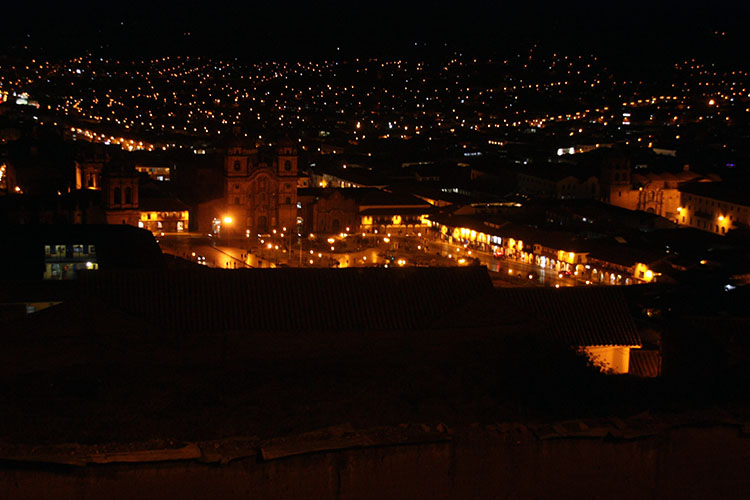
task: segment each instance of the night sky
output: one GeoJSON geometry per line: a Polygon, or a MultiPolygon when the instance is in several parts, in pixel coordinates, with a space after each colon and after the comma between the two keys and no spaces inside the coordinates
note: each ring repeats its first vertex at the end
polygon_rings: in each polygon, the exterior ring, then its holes
{"type": "Polygon", "coordinates": [[[289,2],[123,2],[116,6],[104,3],[52,5],[18,4],[3,10],[0,39],[7,51],[30,49],[36,54],[70,56],[88,49],[122,57],[151,57],[176,53],[240,58],[248,60],[287,59],[314,59],[383,56],[427,56],[452,51],[468,51],[479,56],[505,55],[538,42],[542,48],[595,52],[632,65],[705,55],[734,60],[747,55],[750,39],[743,25],[750,16],[750,6],[735,6],[728,2],[529,2],[523,5],[507,2],[289,2]]]}

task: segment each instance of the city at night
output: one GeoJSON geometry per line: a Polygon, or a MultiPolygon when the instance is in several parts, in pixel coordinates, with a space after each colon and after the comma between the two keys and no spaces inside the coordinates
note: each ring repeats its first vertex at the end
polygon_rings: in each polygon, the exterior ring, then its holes
{"type": "Polygon", "coordinates": [[[0,19],[0,384],[0,499],[304,498],[315,499],[750,498],[750,40],[750,7],[726,2],[500,3],[388,2],[376,3],[138,2],[116,6],[19,4],[4,7],[0,19]]]}

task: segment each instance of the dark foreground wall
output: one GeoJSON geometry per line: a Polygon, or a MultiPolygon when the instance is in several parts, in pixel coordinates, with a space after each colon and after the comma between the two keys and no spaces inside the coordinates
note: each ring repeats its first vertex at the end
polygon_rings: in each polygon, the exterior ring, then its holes
{"type": "Polygon", "coordinates": [[[526,431],[500,432],[491,427],[471,428],[457,433],[448,441],[407,445],[372,447],[309,454],[265,461],[256,456],[233,461],[226,465],[208,464],[192,461],[143,464],[116,464],[66,468],[30,466],[5,461],[0,470],[0,498],[11,499],[65,498],[82,500],[136,498],[140,500],[171,498],[259,499],[270,498],[309,499],[332,498],[342,499],[563,498],[642,499],[688,499],[695,498],[750,499],[750,441],[737,426],[676,427],[651,436],[632,439],[590,438],[541,439],[526,431]]]}

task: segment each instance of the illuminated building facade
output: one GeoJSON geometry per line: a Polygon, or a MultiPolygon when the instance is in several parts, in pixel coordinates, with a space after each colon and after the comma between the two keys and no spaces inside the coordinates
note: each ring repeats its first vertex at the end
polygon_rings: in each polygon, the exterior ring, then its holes
{"type": "Polygon", "coordinates": [[[429,224],[428,215],[434,213],[434,207],[422,199],[406,194],[399,194],[373,189],[363,196],[359,204],[360,230],[364,232],[393,232],[397,234],[407,233],[413,230],[427,229],[429,224]]]}
{"type": "Polygon", "coordinates": [[[16,183],[14,171],[12,167],[9,163],[4,162],[0,162],[0,195],[15,193],[16,183]]]}
{"type": "Polygon", "coordinates": [[[750,196],[745,185],[739,185],[726,182],[716,182],[712,183],[693,183],[680,186],[680,205],[678,209],[678,224],[687,226],[721,235],[725,235],[730,229],[750,228],[750,196]]]}
{"type": "Polygon", "coordinates": [[[227,150],[224,164],[226,213],[216,215],[219,219],[233,221],[226,224],[224,230],[234,234],[267,234],[274,230],[297,227],[297,193],[298,159],[296,147],[289,139],[279,142],[272,161],[266,162],[258,149],[239,142],[230,145],[227,150]]]}
{"type": "Polygon", "coordinates": [[[154,233],[167,232],[172,233],[187,232],[189,229],[189,211],[185,206],[178,202],[174,202],[175,206],[171,207],[167,207],[163,206],[157,207],[147,205],[141,208],[140,213],[140,219],[137,225],[154,233]]]}
{"type": "Polygon", "coordinates": [[[83,269],[88,270],[94,270],[98,269],[98,264],[95,245],[91,244],[46,244],[44,247],[45,256],[44,263],[45,267],[43,279],[48,280],[63,280],[74,279],[78,271],[83,269]]]}
{"type": "Polygon", "coordinates": [[[635,173],[627,177],[633,179],[628,184],[621,183],[612,186],[609,196],[609,203],[613,205],[631,210],[638,210],[654,214],[679,223],[680,192],[679,186],[684,183],[694,181],[702,178],[699,174],[689,171],[687,165],[683,171],[675,173],[666,172],[658,173],[652,172],[644,174],[635,173]]]}
{"type": "Polygon", "coordinates": [[[102,172],[104,164],[104,160],[98,161],[94,160],[94,161],[77,160],[75,163],[75,188],[79,190],[83,189],[102,190],[102,172]]]}
{"type": "Polygon", "coordinates": [[[188,207],[177,199],[169,198],[151,198],[141,199],[140,195],[138,174],[131,165],[120,163],[112,163],[106,166],[104,177],[103,191],[106,220],[107,224],[126,224],[150,230],[154,233],[169,232],[184,232],[189,230],[189,212],[188,207]]]}
{"type": "Polygon", "coordinates": [[[659,275],[652,268],[661,259],[661,255],[602,240],[577,241],[571,234],[557,231],[541,230],[518,224],[510,223],[496,224],[471,217],[459,216],[431,216],[430,225],[433,232],[439,233],[439,238],[453,245],[459,245],[466,249],[490,253],[497,258],[538,266],[548,272],[563,273],[587,284],[616,285],[630,285],[655,281],[659,275]]]}
{"type": "Polygon", "coordinates": [[[358,215],[358,204],[355,189],[319,188],[300,189],[298,194],[301,207],[302,234],[338,234],[342,232],[359,232],[358,215]]]}
{"type": "Polygon", "coordinates": [[[152,179],[159,181],[171,181],[171,169],[169,165],[136,165],[135,168],[137,172],[145,174],[152,179]]]}

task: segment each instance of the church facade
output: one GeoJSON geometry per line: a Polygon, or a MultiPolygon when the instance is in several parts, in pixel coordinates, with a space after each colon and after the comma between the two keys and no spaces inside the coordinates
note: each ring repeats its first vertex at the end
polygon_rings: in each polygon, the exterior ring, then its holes
{"type": "Polygon", "coordinates": [[[236,143],[229,146],[225,156],[224,167],[226,212],[224,221],[231,220],[222,230],[237,235],[269,234],[274,230],[283,231],[297,226],[297,195],[298,161],[297,149],[291,141],[285,140],[277,145],[274,156],[269,159],[260,154],[258,148],[236,143]]]}

